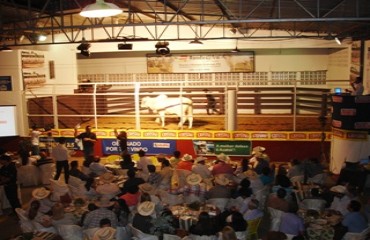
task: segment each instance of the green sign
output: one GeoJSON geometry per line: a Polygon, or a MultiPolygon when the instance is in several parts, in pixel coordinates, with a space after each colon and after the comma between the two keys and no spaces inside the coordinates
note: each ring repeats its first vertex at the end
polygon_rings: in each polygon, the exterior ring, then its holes
{"type": "Polygon", "coordinates": [[[251,149],[251,141],[202,141],[196,140],[194,141],[193,141],[195,153],[199,155],[216,155],[222,153],[223,153],[230,156],[237,156],[250,155],[251,149]]]}

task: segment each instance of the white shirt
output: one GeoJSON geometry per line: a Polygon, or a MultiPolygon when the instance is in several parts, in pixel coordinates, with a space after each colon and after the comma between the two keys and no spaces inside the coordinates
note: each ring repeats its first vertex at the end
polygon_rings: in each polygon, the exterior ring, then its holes
{"type": "Polygon", "coordinates": [[[141,157],[140,157],[139,161],[137,163],[137,168],[145,173],[149,173],[149,171],[147,167],[149,165],[153,165],[153,164],[150,158],[149,158],[145,156],[141,157]]]}

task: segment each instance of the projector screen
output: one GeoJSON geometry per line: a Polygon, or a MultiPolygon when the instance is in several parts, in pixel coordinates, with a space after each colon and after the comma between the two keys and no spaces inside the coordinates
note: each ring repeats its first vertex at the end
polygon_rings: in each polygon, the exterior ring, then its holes
{"type": "Polygon", "coordinates": [[[4,137],[15,136],[20,135],[18,134],[17,125],[16,110],[16,106],[0,106],[0,137],[4,137]]]}

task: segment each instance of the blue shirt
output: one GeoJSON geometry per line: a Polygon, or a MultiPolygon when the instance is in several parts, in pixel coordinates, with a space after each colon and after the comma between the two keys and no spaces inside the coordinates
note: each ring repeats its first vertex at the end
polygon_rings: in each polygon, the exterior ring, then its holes
{"type": "Polygon", "coordinates": [[[304,224],[303,219],[298,216],[297,214],[291,213],[283,213],[281,220],[279,231],[280,231],[286,234],[290,234],[296,236],[303,232],[304,232],[304,224]]]}
{"type": "Polygon", "coordinates": [[[342,225],[348,228],[348,232],[357,233],[359,233],[366,229],[368,225],[366,220],[363,215],[359,212],[349,212],[349,213],[345,215],[344,219],[342,221],[342,225]]]}

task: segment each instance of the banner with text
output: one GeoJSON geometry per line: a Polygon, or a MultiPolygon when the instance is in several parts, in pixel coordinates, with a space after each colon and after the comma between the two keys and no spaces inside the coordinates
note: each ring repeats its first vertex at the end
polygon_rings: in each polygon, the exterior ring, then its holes
{"type": "Polygon", "coordinates": [[[187,73],[210,72],[254,72],[254,52],[248,51],[250,52],[232,53],[213,53],[191,54],[174,54],[162,56],[154,55],[147,55],[147,69],[148,73],[187,73]]]}
{"type": "MultiPolygon", "coordinates": [[[[161,153],[166,154],[173,154],[173,153],[176,149],[176,141],[174,140],[128,140],[127,142],[128,150],[129,154],[136,153],[141,149],[143,149],[147,154],[151,154],[153,155],[161,153]]],[[[103,154],[107,155],[112,154],[118,154],[120,153],[120,149],[118,140],[112,139],[104,139],[103,141],[102,139],[103,150],[103,154]]]]}
{"type": "Polygon", "coordinates": [[[194,152],[198,155],[216,155],[222,153],[223,153],[229,156],[237,156],[250,155],[251,147],[251,141],[201,141],[195,140],[194,142],[193,140],[194,152]]]}

